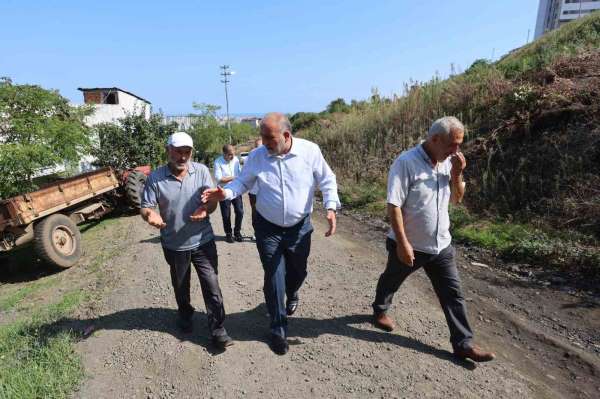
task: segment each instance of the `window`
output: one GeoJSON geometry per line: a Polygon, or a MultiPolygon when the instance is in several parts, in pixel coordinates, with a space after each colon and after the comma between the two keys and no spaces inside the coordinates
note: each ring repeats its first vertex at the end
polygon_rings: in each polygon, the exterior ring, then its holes
{"type": "Polygon", "coordinates": [[[107,104],[119,104],[118,99],[118,93],[115,91],[110,91],[106,92],[103,92],[102,95],[103,99],[102,103],[107,104]]]}

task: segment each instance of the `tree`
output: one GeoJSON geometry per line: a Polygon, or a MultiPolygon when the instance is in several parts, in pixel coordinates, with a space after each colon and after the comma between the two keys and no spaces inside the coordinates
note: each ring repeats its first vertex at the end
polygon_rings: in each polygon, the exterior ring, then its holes
{"type": "Polygon", "coordinates": [[[193,137],[197,157],[209,165],[213,158],[222,152],[222,146],[228,143],[231,136],[231,144],[236,145],[247,141],[252,138],[257,136],[258,132],[252,126],[240,123],[231,123],[231,132],[226,127],[220,124],[216,116],[219,106],[203,103],[194,103],[193,107],[201,113],[191,115],[196,117],[191,130],[189,133],[193,137]]]}
{"type": "Polygon", "coordinates": [[[292,130],[295,132],[308,128],[314,125],[318,122],[320,118],[319,114],[311,112],[298,112],[290,117],[290,122],[292,125],[292,130]]]}
{"type": "Polygon", "coordinates": [[[350,112],[350,107],[345,101],[343,98],[339,98],[335,100],[334,100],[327,106],[326,111],[329,113],[346,113],[350,112]]]}
{"type": "Polygon", "coordinates": [[[119,170],[128,169],[143,165],[157,166],[165,161],[165,146],[168,136],[176,131],[176,124],[163,125],[161,114],[153,114],[148,120],[141,114],[131,114],[118,120],[118,123],[105,123],[97,125],[94,128],[98,138],[97,143],[93,146],[91,154],[96,158],[95,165],[100,166],[109,166],[119,170]]]}
{"type": "Polygon", "coordinates": [[[88,129],[83,122],[84,117],[93,111],[88,107],[70,107],[68,100],[54,90],[48,90],[36,85],[17,85],[7,78],[0,78],[0,198],[6,198],[24,192],[32,191],[37,188],[32,178],[43,170],[61,164],[77,162],[89,149],[90,142],[88,129]]]}

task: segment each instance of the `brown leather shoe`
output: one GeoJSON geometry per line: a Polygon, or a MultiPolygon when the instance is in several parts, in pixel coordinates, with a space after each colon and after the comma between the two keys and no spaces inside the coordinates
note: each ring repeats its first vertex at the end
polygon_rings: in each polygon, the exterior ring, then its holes
{"type": "Polygon", "coordinates": [[[393,331],[395,327],[395,324],[393,320],[383,312],[382,313],[374,314],[373,318],[375,318],[373,322],[375,326],[376,327],[386,331],[389,332],[393,331]]]}
{"type": "Polygon", "coordinates": [[[462,359],[470,359],[476,362],[485,362],[493,360],[497,356],[492,352],[487,352],[483,350],[479,347],[474,344],[471,348],[467,349],[458,349],[454,351],[454,355],[462,359]]]}

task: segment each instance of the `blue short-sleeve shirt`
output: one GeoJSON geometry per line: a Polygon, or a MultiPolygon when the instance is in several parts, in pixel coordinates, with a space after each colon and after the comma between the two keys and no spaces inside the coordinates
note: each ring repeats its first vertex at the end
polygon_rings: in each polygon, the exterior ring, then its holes
{"type": "Polygon", "coordinates": [[[158,168],[150,174],[146,183],[141,204],[142,208],[154,208],[158,206],[160,215],[167,226],[160,231],[162,245],[168,249],[178,251],[191,250],[212,240],[214,236],[209,218],[197,222],[191,221],[190,217],[201,204],[201,194],[204,189],[214,187],[214,183],[207,167],[201,163],[190,162],[187,175],[180,181],[174,176],[167,165],[158,168]]]}

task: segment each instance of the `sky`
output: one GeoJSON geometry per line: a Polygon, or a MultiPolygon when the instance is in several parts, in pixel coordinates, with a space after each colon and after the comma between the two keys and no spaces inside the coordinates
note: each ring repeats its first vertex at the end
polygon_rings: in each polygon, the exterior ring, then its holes
{"type": "Polygon", "coordinates": [[[276,111],[288,113],[323,110],[330,101],[340,97],[346,100],[368,98],[375,87],[381,95],[401,94],[404,82],[429,80],[433,75],[448,76],[453,64],[456,71],[465,70],[476,58],[496,59],[512,49],[523,45],[533,37],[538,0],[334,0],[278,1],[272,0],[170,1],[106,0],[102,1],[0,0],[0,76],[8,76],[17,84],[38,84],[45,88],[55,89],[74,103],[83,103],[83,98],[77,87],[120,87],[152,102],[153,110],[168,115],[182,115],[193,111],[192,102],[216,104],[225,109],[225,95],[218,66],[228,64],[235,73],[230,79],[230,113],[255,114],[276,111]]]}

